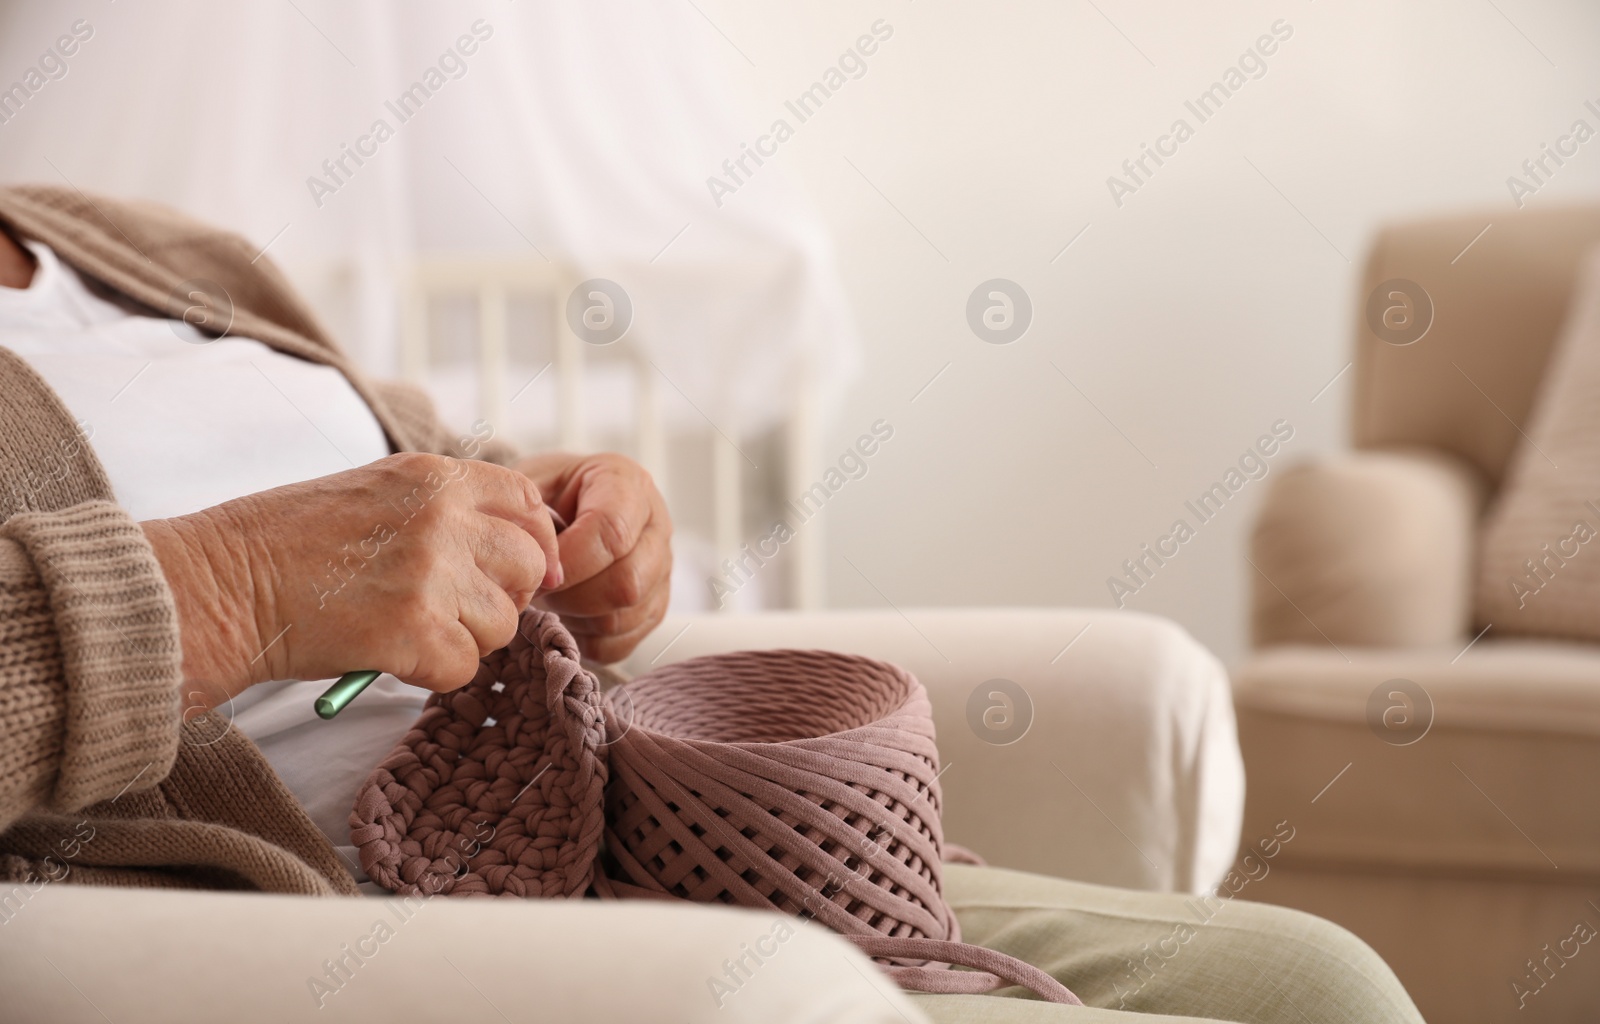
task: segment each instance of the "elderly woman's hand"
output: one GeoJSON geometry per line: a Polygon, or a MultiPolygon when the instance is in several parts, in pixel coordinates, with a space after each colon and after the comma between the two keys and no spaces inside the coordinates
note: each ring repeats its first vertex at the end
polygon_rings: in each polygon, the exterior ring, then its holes
{"type": "Polygon", "coordinates": [[[287,678],[320,679],[363,667],[389,672],[407,682],[444,692],[470,682],[481,656],[508,643],[536,591],[561,584],[555,530],[538,488],[526,475],[493,464],[424,454],[399,454],[353,470],[257,493],[185,517],[141,523],[174,593],[179,615],[185,679],[214,706],[261,680],[287,678]]]}
{"type": "Polygon", "coordinates": [[[560,536],[560,555],[565,581],[539,600],[539,605],[557,613],[578,641],[582,653],[605,663],[624,659],[664,617],[670,596],[672,523],[664,500],[647,471],[629,458],[610,453],[581,456],[551,452],[524,459],[516,467],[531,477],[548,501],[571,524],[560,536]]]}

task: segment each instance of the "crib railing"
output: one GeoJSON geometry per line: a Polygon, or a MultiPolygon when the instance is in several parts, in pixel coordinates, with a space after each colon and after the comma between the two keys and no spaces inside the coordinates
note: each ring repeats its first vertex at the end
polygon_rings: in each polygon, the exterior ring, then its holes
{"type": "MultiPolygon", "coordinates": [[[[589,378],[589,346],[570,326],[565,315],[567,297],[584,277],[574,267],[556,262],[496,257],[447,256],[416,259],[401,271],[400,364],[403,376],[426,387],[430,382],[433,344],[430,308],[435,299],[464,295],[476,304],[475,364],[477,417],[487,421],[497,434],[521,443],[553,443],[563,450],[586,451],[591,446],[594,389],[589,378]],[[551,358],[534,376],[553,376],[554,437],[516,437],[509,408],[519,389],[535,382],[519,383],[512,371],[509,302],[518,294],[535,298],[535,308],[547,311],[546,331],[552,345],[551,358]]],[[[669,381],[635,341],[638,323],[607,352],[607,365],[625,367],[630,379],[632,438],[636,456],[668,497],[688,480],[669,480],[669,435],[692,434],[695,442],[709,447],[709,535],[718,559],[735,558],[747,540],[744,523],[746,461],[736,429],[731,424],[695,423],[667,416],[669,381]]],[[[777,503],[804,492],[818,475],[818,415],[811,373],[796,373],[791,411],[781,426],[785,474],[767,485],[781,488],[777,503]]],[[[823,603],[821,537],[816,527],[798,530],[785,548],[790,563],[784,604],[797,608],[817,608],[823,603]]],[[[610,271],[626,281],[626,267],[610,271]]]]}

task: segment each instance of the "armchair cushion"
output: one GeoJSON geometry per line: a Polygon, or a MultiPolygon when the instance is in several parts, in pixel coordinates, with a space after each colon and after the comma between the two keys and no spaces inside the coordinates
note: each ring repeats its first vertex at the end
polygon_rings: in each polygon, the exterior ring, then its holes
{"type": "Polygon", "coordinates": [[[1268,492],[1251,543],[1254,568],[1253,637],[1256,647],[1281,644],[1392,647],[1418,647],[1451,642],[1466,632],[1470,621],[1471,576],[1477,519],[1484,491],[1480,478],[1466,463],[1444,454],[1394,451],[1349,453],[1295,466],[1281,474],[1268,492]]]}
{"type": "Polygon", "coordinates": [[[1593,814],[1592,785],[1600,775],[1600,652],[1593,644],[1521,639],[1495,640],[1493,630],[1463,653],[1464,639],[1443,648],[1396,651],[1345,647],[1347,659],[1328,647],[1281,647],[1257,653],[1235,677],[1239,733],[1250,775],[1244,835],[1263,836],[1287,820],[1296,835],[1242,895],[1325,916],[1368,940],[1400,976],[1429,1022],[1496,1024],[1509,1020],[1590,1021],[1600,1003],[1600,972],[1567,971],[1544,992],[1525,964],[1573,933],[1575,921],[1596,922],[1592,900],[1600,883],[1600,815],[1593,814]],[[1536,1013],[1520,1014],[1510,980],[1539,993],[1522,1003],[1536,1013]]]}
{"type": "Polygon", "coordinates": [[[1481,567],[1477,578],[1477,610],[1480,622],[1493,624],[1497,634],[1541,635],[1600,641],[1600,545],[1588,544],[1600,535],[1600,254],[1598,250],[1583,264],[1568,320],[1546,370],[1524,442],[1515,452],[1506,481],[1483,527],[1481,567]]]}
{"type": "Polygon", "coordinates": [[[1258,653],[1239,670],[1234,683],[1241,742],[1253,768],[1244,835],[1256,835],[1288,816],[1301,832],[1280,862],[1356,865],[1375,870],[1407,868],[1600,882],[1600,817],[1585,810],[1586,783],[1600,776],[1600,655],[1591,645],[1485,638],[1459,657],[1460,646],[1408,651],[1345,649],[1346,658],[1326,647],[1279,647],[1258,653]],[[1410,733],[1386,733],[1372,722],[1374,693],[1380,710],[1398,704],[1399,679],[1416,685],[1427,699],[1413,697],[1404,710],[1428,730],[1409,744],[1410,733]]]}
{"type": "Polygon", "coordinates": [[[37,891],[5,905],[0,933],[0,979],[6,1020],[93,1024],[185,1024],[226,1020],[240,1024],[331,1021],[391,1024],[403,1022],[532,1020],[582,1024],[625,1021],[901,1024],[927,1021],[909,998],[847,941],[816,925],[780,915],[717,907],[647,901],[317,898],[199,891],[103,888],[41,881],[37,891]]]}

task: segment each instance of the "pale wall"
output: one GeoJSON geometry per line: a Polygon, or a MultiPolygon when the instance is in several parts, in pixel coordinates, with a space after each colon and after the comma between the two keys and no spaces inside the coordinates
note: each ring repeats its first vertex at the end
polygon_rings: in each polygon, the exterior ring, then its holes
{"type": "MultiPolygon", "coordinates": [[[[803,178],[832,229],[866,344],[865,369],[832,426],[832,451],[879,416],[896,424],[895,440],[825,512],[831,605],[1111,604],[1105,578],[1160,533],[1274,421],[1287,418],[1297,431],[1275,466],[1343,444],[1348,377],[1311,402],[1346,361],[1360,262],[1373,226],[1390,217],[1475,205],[1502,219],[1517,216],[1505,179],[1580,116],[1600,126],[1583,101],[1600,97],[1600,11],[1578,2],[1327,3],[1137,4],[1116,0],[1089,2],[757,4],[696,0],[732,44],[722,50],[747,92],[751,139],[878,17],[895,27],[893,38],[775,156],[803,178]],[[1294,27],[1260,79],[1246,85],[1164,166],[1118,209],[1104,180],[1185,112],[1183,107],[1279,18],[1294,27]],[[965,325],[965,299],[980,280],[1011,277],[1031,293],[1036,319],[1022,340],[1001,348],[979,342],[965,325]],[[947,362],[953,365],[912,404],[909,399],[947,362]],[[1058,260],[1050,261],[1085,223],[1091,226],[1058,260]]],[[[1128,604],[1175,618],[1231,661],[1245,645],[1246,534],[1265,483],[1252,483],[1128,604]]],[[[1600,181],[1600,141],[1587,145],[1530,204],[1593,196],[1600,181]]]]}

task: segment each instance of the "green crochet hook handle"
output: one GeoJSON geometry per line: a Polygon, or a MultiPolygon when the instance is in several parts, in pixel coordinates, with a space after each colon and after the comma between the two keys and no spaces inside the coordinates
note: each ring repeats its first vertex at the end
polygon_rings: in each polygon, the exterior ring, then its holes
{"type": "Polygon", "coordinates": [[[345,673],[319,697],[315,701],[315,710],[319,717],[325,720],[332,719],[381,674],[379,670],[358,670],[345,673]]]}
{"type": "MultiPolygon", "coordinates": [[[[314,707],[317,714],[322,720],[331,720],[343,710],[376,679],[382,674],[380,670],[356,670],[345,673],[320,696],[315,700],[314,707]]],[[[549,512],[557,534],[566,528],[566,521],[551,508],[549,512]]]]}

